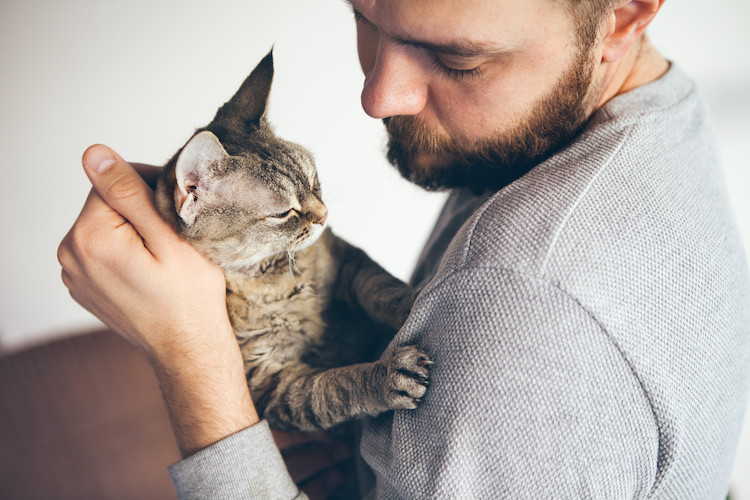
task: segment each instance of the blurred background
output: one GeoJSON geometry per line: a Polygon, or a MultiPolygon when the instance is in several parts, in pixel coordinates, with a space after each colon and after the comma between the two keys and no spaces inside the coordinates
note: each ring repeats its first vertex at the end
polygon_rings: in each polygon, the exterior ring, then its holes
{"type": "MultiPolygon", "coordinates": [[[[90,187],[80,165],[81,154],[90,143],[106,143],[128,160],[162,165],[198,127],[209,122],[218,106],[230,97],[255,64],[274,46],[277,71],[268,114],[281,136],[306,146],[315,153],[332,226],[339,234],[362,247],[394,274],[407,278],[445,195],[423,192],[405,182],[383,159],[385,139],[380,122],[367,117],[360,108],[359,95],[363,79],[358,65],[351,14],[341,0],[216,1],[76,0],[1,0],[0,7],[0,143],[3,192],[0,201],[0,353],[10,353],[42,342],[101,327],[97,321],[73,302],[60,282],[56,247],[76,217],[90,187]]],[[[658,48],[697,80],[713,112],[725,160],[725,177],[746,245],[750,246],[750,161],[745,150],[750,136],[750,30],[750,1],[728,0],[717,3],[696,0],[667,1],[649,33],[658,48]]],[[[747,422],[735,469],[734,499],[750,499],[750,426],[747,422]]]]}

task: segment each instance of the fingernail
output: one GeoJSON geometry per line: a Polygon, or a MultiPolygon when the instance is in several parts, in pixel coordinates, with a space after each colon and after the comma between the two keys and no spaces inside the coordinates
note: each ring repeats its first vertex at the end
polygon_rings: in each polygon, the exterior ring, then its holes
{"type": "Polygon", "coordinates": [[[101,173],[105,172],[115,161],[113,156],[109,149],[104,146],[95,146],[88,151],[86,155],[85,162],[88,167],[96,172],[101,173]]]}

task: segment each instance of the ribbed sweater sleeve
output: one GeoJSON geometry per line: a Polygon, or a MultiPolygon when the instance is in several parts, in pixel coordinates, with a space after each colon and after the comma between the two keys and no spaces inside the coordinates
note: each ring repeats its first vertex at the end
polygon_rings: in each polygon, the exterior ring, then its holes
{"type": "Polygon", "coordinates": [[[286,500],[307,498],[295,485],[288,473],[280,453],[276,446],[266,420],[228,437],[209,447],[169,467],[169,473],[179,500],[189,499],[193,500],[206,499],[218,500],[231,499],[286,500]]]}

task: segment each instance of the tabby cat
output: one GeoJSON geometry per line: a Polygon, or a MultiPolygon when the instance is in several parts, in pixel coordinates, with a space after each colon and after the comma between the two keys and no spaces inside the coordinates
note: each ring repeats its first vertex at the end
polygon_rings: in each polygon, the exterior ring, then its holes
{"type": "Polygon", "coordinates": [[[162,215],[190,244],[223,269],[226,279],[228,312],[242,353],[250,391],[258,412],[278,430],[309,430],[327,428],[359,416],[379,414],[389,410],[415,408],[426,391],[431,361],[417,346],[399,346],[377,361],[376,350],[389,340],[406,319],[416,293],[384,270],[362,252],[334,235],[325,225],[327,214],[311,154],[302,147],[277,137],[265,117],[273,74],[273,58],[270,52],[257,66],[229,102],[222,106],[210,124],[198,131],[164,168],[157,183],[157,205],[162,215]]]}

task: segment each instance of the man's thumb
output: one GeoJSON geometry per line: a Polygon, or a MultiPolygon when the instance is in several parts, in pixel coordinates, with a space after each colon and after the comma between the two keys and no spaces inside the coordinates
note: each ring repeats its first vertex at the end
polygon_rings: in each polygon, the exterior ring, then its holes
{"type": "Polygon", "coordinates": [[[153,192],[133,167],[126,162],[116,153],[104,145],[99,144],[89,147],[84,153],[82,161],[87,175],[91,181],[94,189],[105,202],[132,224],[141,236],[147,241],[153,238],[159,239],[159,235],[163,235],[167,224],[159,215],[155,208],[153,192]]]}

